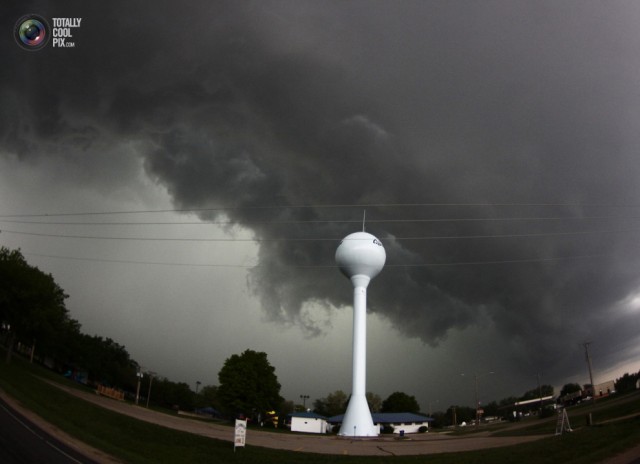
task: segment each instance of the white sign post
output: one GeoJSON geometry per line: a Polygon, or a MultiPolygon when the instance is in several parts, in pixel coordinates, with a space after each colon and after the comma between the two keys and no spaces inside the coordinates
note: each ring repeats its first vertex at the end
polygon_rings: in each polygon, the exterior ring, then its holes
{"type": "Polygon", "coordinates": [[[236,448],[237,447],[244,447],[245,445],[246,438],[247,420],[242,420],[236,419],[235,423],[234,446],[234,453],[236,448]]]}

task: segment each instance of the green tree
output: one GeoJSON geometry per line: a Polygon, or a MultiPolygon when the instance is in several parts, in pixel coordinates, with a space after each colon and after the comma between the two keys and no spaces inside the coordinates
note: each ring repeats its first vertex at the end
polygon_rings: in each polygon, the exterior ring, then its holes
{"type": "Polygon", "coordinates": [[[137,382],[136,376],[137,366],[124,347],[109,338],[105,339],[99,336],[91,336],[80,333],[69,339],[70,349],[66,359],[68,365],[87,372],[90,380],[107,385],[131,390],[137,382]]]}
{"type": "Polygon", "coordinates": [[[218,394],[223,410],[228,414],[243,413],[249,415],[278,409],[284,399],[279,395],[281,386],[275,373],[275,368],[269,364],[266,353],[247,350],[239,355],[235,354],[226,360],[218,375],[219,381],[218,394]]]}
{"type": "Polygon", "coordinates": [[[452,425],[451,409],[445,412],[439,411],[433,412],[431,415],[434,421],[430,424],[430,428],[441,428],[447,426],[452,425]],[[446,415],[448,411],[449,415],[446,415]]]}
{"type": "Polygon", "coordinates": [[[614,384],[616,392],[623,393],[633,391],[636,389],[636,383],[640,377],[640,371],[639,373],[633,374],[625,373],[622,377],[617,379],[614,384]]]}
{"type": "Polygon", "coordinates": [[[190,410],[194,409],[195,403],[195,394],[187,383],[183,382],[173,382],[165,378],[155,378],[151,380],[149,375],[145,374],[142,381],[142,385],[140,395],[146,399],[148,391],[149,382],[152,382],[150,401],[151,403],[163,406],[169,408],[185,410],[190,410]]]}
{"type": "Polygon", "coordinates": [[[371,392],[366,392],[366,398],[369,408],[372,413],[375,413],[380,412],[382,405],[382,400],[380,396],[371,392]]]}
{"type": "Polygon", "coordinates": [[[402,392],[393,392],[382,404],[382,412],[408,412],[417,413],[420,411],[420,407],[415,397],[402,392]]]}
{"type": "Polygon", "coordinates": [[[468,424],[475,419],[476,410],[473,408],[465,406],[459,406],[453,405],[448,408],[442,421],[444,425],[452,425],[456,426],[462,424],[464,421],[468,424]]]}
{"type": "Polygon", "coordinates": [[[499,416],[500,414],[499,406],[497,402],[495,401],[491,401],[491,402],[483,406],[484,412],[483,416],[486,418],[486,417],[495,416],[499,416]]]}
{"type": "Polygon", "coordinates": [[[560,393],[560,397],[562,397],[568,394],[576,392],[581,390],[581,388],[579,384],[575,383],[568,383],[563,386],[560,393]]]}
{"type": "Polygon", "coordinates": [[[288,415],[294,412],[298,412],[297,410],[297,406],[292,400],[286,400],[288,401],[283,401],[280,407],[279,414],[279,423],[284,424],[288,415]]]}
{"type": "Polygon", "coordinates": [[[524,393],[524,395],[519,400],[523,401],[540,398],[540,396],[544,397],[549,396],[553,396],[554,392],[553,386],[549,385],[541,385],[540,388],[536,387],[524,393]]]}
{"type": "Polygon", "coordinates": [[[218,410],[220,410],[218,395],[218,387],[211,385],[206,385],[199,390],[198,397],[198,405],[202,407],[212,407],[218,410]]]}
{"type": "Polygon", "coordinates": [[[66,365],[75,357],[78,350],[78,342],[82,335],[80,331],[80,325],[76,320],[68,319],[63,325],[57,333],[55,345],[50,349],[49,354],[51,356],[57,361],[58,365],[66,365]]]}
{"type": "Polygon", "coordinates": [[[56,283],[51,275],[44,273],[37,268],[28,264],[19,250],[12,250],[2,247],[0,251],[0,324],[9,330],[6,363],[10,362],[15,343],[20,341],[32,346],[37,343],[46,350],[53,349],[56,345],[56,335],[64,331],[69,321],[68,312],[64,303],[67,296],[64,292],[56,283]]]}
{"type": "Polygon", "coordinates": [[[346,393],[341,390],[336,390],[335,392],[331,393],[325,398],[318,399],[314,401],[314,412],[327,417],[335,416],[344,413],[346,409],[348,400],[346,393]]]}

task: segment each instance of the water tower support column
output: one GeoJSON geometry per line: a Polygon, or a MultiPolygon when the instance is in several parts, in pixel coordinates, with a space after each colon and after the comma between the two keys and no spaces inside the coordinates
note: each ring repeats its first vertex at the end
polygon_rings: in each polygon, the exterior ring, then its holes
{"type": "Polygon", "coordinates": [[[339,434],[340,436],[371,437],[378,436],[378,431],[373,421],[366,398],[366,301],[367,287],[371,278],[363,275],[356,275],[351,278],[354,289],[353,349],[352,392],[339,434]]]}
{"type": "Polygon", "coordinates": [[[366,289],[370,279],[365,276],[353,276],[352,280],[354,287],[354,310],[353,333],[353,377],[352,395],[360,395],[365,396],[366,380],[366,289]]]}

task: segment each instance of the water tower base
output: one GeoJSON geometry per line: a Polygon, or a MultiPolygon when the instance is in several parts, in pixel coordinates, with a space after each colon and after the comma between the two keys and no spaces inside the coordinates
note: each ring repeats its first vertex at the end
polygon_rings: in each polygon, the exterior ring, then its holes
{"type": "Polygon", "coordinates": [[[352,395],[350,400],[338,435],[348,437],[377,437],[379,434],[378,427],[374,425],[365,395],[352,395]]]}

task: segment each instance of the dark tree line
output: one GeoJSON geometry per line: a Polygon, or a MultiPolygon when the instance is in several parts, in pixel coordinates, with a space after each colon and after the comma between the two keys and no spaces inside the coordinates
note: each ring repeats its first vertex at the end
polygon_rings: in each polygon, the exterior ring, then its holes
{"type": "Polygon", "coordinates": [[[27,351],[32,359],[44,363],[61,372],[93,383],[97,383],[129,389],[135,384],[137,365],[130,357],[125,347],[108,338],[83,334],[79,323],[70,317],[65,302],[67,295],[50,274],[45,273],[27,262],[19,250],[12,250],[2,247],[0,251],[0,322],[2,330],[2,340],[6,351],[5,362],[10,363],[16,349],[20,347],[22,352],[27,351]]]}
{"type": "Polygon", "coordinates": [[[64,302],[67,296],[50,275],[42,272],[37,268],[29,265],[18,250],[12,250],[2,247],[0,251],[0,323],[5,336],[6,354],[6,363],[10,362],[17,343],[23,343],[31,347],[38,346],[40,350],[53,354],[62,354],[64,348],[58,341],[58,334],[72,332],[80,327],[78,323],[70,319],[64,302]]]}
{"type": "Polygon", "coordinates": [[[617,393],[627,393],[633,391],[637,389],[637,384],[640,379],[640,371],[634,374],[625,373],[622,377],[617,379],[614,384],[617,393]]]}
{"type": "Polygon", "coordinates": [[[225,363],[219,374],[220,386],[204,386],[197,395],[185,382],[173,382],[165,378],[145,373],[139,378],[140,367],[123,346],[111,339],[82,333],[79,322],[71,318],[64,302],[68,296],[50,275],[29,264],[20,251],[0,247],[0,343],[6,351],[5,362],[10,363],[17,349],[31,358],[69,377],[92,386],[99,384],[125,391],[131,400],[139,388],[140,404],[150,403],[159,406],[189,410],[196,408],[211,407],[230,415],[260,413],[279,409],[283,403],[275,370],[268,362],[266,353],[247,350],[240,355],[232,355],[225,363]]]}

